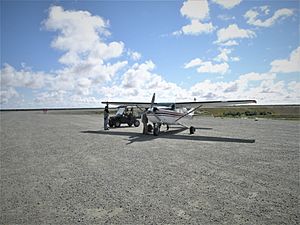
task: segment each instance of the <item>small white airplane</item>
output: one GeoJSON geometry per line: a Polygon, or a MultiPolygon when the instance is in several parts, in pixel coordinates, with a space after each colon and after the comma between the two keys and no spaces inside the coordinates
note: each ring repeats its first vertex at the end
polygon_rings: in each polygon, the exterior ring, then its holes
{"type": "Polygon", "coordinates": [[[187,120],[191,120],[193,117],[195,111],[200,108],[214,108],[227,106],[231,106],[243,104],[247,104],[256,103],[256,100],[242,100],[220,101],[203,101],[199,102],[195,101],[191,102],[162,103],[155,103],[155,94],[154,92],[151,103],[147,102],[115,102],[103,101],[102,104],[106,104],[108,106],[109,104],[119,106],[135,106],[145,113],[148,119],[153,125],[149,124],[148,126],[148,130],[150,133],[153,129],[153,134],[158,137],[161,125],[166,125],[168,130],[170,125],[180,125],[184,127],[189,128],[190,134],[194,134],[196,128],[193,126],[187,126],[186,124],[187,120]]]}

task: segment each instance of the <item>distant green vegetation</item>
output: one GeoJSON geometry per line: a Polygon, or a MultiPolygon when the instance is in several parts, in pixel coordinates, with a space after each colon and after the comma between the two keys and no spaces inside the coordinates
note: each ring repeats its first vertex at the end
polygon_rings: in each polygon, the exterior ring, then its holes
{"type": "Polygon", "coordinates": [[[271,105],[269,106],[237,106],[233,107],[213,108],[208,108],[198,111],[197,110],[197,114],[209,116],[220,117],[226,117],[239,118],[243,117],[252,118],[262,118],[279,119],[283,119],[300,120],[300,105],[271,105]]]}

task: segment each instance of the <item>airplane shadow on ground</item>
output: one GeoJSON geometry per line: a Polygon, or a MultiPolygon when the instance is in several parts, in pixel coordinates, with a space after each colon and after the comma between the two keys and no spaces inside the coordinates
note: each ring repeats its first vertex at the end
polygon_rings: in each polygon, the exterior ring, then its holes
{"type": "MultiPolygon", "coordinates": [[[[101,130],[95,131],[81,131],[81,133],[95,134],[108,135],[119,136],[123,136],[128,137],[129,144],[131,144],[135,142],[139,142],[150,141],[159,138],[173,139],[180,140],[204,141],[219,142],[225,142],[246,143],[255,143],[255,139],[243,139],[237,138],[221,137],[203,136],[199,136],[196,134],[192,135],[182,134],[178,134],[181,132],[187,130],[187,128],[180,128],[180,129],[165,131],[161,131],[159,135],[160,136],[155,136],[152,134],[145,135],[141,133],[131,132],[121,131],[112,129],[108,131],[101,130]]],[[[212,129],[210,128],[197,128],[197,130],[200,129],[212,129]]]]}

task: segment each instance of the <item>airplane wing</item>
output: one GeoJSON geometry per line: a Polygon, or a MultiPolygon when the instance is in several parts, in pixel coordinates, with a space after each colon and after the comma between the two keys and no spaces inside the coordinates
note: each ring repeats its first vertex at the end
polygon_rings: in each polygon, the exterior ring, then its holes
{"type": "MultiPolygon", "coordinates": [[[[214,101],[188,102],[184,102],[170,103],[172,102],[166,103],[153,103],[152,107],[153,106],[160,107],[158,106],[171,107],[174,103],[176,106],[176,108],[185,108],[189,109],[194,108],[213,108],[231,106],[246,104],[256,103],[256,100],[232,100],[230,101],[214,101]]],[[[102,104],[107,104],[119,106],[135,106],[139,108],[149,108],[151,107],[151,103],[147,102],[117,102],[103,101],[102,104]]]]}
{"type": "MultiPolygon", "coordinates": [[[[151,103],[149,102],[117,102],[103,101],[102,104],[107,104],[117,106],[135,106],[139,108],[149,108],[151,107],[151,103]]],[[[154,106],[156,106],[159,104],[154,103],[154,106]]]]}
{"type": "Polygon", "coordinates": [[[176,108],[186,108],[188,109],[201,107],[202,108],[213,108],[222,107],[239,105],[246,104],[256,103],[256,100],[232,100],[230,101],[211,101],[193,102],[178,102],[174,104],[176,104],[176,108]]]}
{"type": "Polygon", "coordinates": [[[190,126],[181,122],[178,121],[180,121],[185,117],[195,111],[200,108],[214,108],[239,105],[245,104],[249,104],[256,103],[256,100],[232,100],[230,101],[212,101],[192,102],[180,102],[176,103],[176,107],[179,108],[183,108],[192,109],[185,114],[180,117],[176,120],[180,125],[184,127],[189,128],[190,126]]]}

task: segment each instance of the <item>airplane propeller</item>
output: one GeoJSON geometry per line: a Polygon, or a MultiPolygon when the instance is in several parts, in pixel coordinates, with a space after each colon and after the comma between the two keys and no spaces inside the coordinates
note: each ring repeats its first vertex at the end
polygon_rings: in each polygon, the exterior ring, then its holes
{"type": "Polygon", "coordinates": [[[147,108],[143,109],[137,105],[135,106],[140,109],[141,113],[142,114],[148,112],[146,111],[151,111],[152,113],[153,109],[153,108],[155,100],[155,94],[154,92],[150,105],[150,107],[145,107],[147,108]]]}

